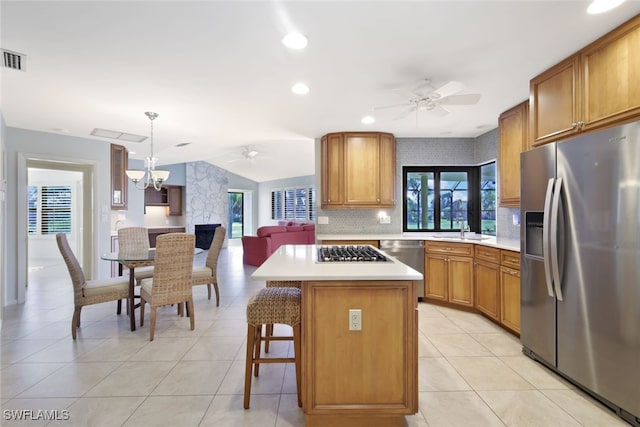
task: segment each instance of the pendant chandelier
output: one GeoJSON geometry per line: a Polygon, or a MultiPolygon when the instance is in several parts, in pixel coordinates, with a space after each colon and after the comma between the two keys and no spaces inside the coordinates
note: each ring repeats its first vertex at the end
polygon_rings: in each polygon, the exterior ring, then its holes
{"type": "Polygon", "coordinates": [[[158,159],[154,157],[153,140],[153,120],[158,117],[158,114],[153,112],[145,112],[145,115],[149,118],[151,127],[150,134],[150,156],[145,158],[145,170],[126,170],[126,174],[134,183],[138,189],[143,190],[152,185],[155,190],[160,191],[163,182],[169,178],[170,171],[164,170],[158,170],[154,168],[158,159]],[[137,184],[142,182],[142,187],[137,184]]]}

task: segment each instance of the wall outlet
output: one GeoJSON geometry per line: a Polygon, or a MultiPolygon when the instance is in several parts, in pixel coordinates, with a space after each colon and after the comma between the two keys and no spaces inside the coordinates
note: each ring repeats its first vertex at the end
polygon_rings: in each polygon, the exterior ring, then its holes
{"type": "Polygon", "coordinates": [[[327,216],[318,216],[318,224],[329,224],[329,217],[327,216]]]}
{"type": "Polygon", "coordinates": [[[361,331],[362,329],[362,310],[360,309],[349,309],[349,330],[352,331],[361,331]]]}
{"type": "Polygon", "coordinates": [[[380,216],[379,219],[379,223],[382,224],[390,224],[391,222],[391,217],[386,215],[384,216],[380,216]]]}

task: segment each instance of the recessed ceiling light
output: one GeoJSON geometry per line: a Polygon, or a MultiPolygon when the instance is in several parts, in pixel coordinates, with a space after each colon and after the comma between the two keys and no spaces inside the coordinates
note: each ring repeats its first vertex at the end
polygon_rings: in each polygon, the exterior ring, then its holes
{"type": "Polygon", "coordinates": [[[291,89],[293,93],[297,94],[302,95],[309,93],[309,87],[304,83],[300,82],[293,85],[291,89]]]}
{"type": "Polygon", "coordinates": [[[53,131],[56,132],[68,134],[69,132],[69,130],[64,128],[52,128],[53,131]]]}
{"type": "Polygon", "coordinates": [[[365,116],[361,119],[361,123],[366,124],[371,124],[375,122],[375,118],[371,116],[365,116]]]}
{"type": "Polygon", "coordinates": [[[307,46],[308,42],[307,38],[303,35],[297,32],[290,32],[282,39],[282,43],[287,47],[294,50],[298,50],[303,49],[307,46]]]}
{"type": "Polygon", "coordinates": [[[592,14],[597,14],[605,12],[610,10],[618,6],[626,0],[595,0],[587,7],[587,13],[592,14]]]}

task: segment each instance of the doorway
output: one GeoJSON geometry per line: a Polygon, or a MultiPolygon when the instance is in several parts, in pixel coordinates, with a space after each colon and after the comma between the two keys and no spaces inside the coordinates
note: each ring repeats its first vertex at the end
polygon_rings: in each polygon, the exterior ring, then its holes
{"type": "Polygon", "coordinates": [[[229,215],[227,233],[229,239],[234,239],[241,238],[244,234],[244,193],[239,191],[228,191],[228,209],[229,215]]]}
{"type": "Polygon", "coordinates": [[[70,244],[87,277],[92,277],[93,265],[93,212],[92,205],[93,183],[93,165],[70,163],[62,161],[29,158],[19,153],[19,177],[23,176],[25,180],[18,180],[18,188],[24,188],[25,197],[18,197],[18,229],[19,242],[23,241],[26,245],[18,245],[18,252],[25,255],[18,257],[18,283],[26,284],[17,288],[18,303],[24,302],[31,274],[36,272],[41,278],[43,272],[67,276],[68,272],[58,250],[55,238],[55,233],[64,232],[68,236],[70,244]]]}

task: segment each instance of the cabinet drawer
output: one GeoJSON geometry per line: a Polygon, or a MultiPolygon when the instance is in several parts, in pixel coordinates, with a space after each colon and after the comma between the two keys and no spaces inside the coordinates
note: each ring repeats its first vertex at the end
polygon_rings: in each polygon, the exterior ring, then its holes
{"type": "Polygon", "coordinates": [[[475,245],[475,258],[484,260],[498,264],[500,261],[500,251],[499,249],[481,245],[475,245]]]}
{"type": "Polygon", "coordinates": [[[469,256],[473,256],[473,244],[461,243],[439,242],[427,241],[425,243],[425,252],[444,254],[453,255],[469,256]]]}
{"type": "Polygon", "coordinates": [[[504,266],[514,268],[520,270],[520,253],[512,251],[505,250],[501,250],[501,257],[500,264],[504,266]]]}

